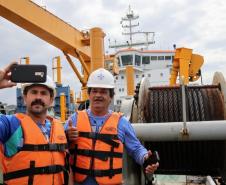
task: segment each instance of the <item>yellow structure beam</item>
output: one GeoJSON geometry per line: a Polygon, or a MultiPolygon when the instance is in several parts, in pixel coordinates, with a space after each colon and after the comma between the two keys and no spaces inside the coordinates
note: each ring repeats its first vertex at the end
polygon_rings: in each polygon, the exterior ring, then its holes
{"type": "Polygon", "coordinates": [[[92,60],[91,67],[91,71],[93,71],[99,68],[104,67],[104,44],[103,39],[105,35],[100,28],[92,28],[90,31],[90,36],[91,56],[92,60]]]}
{"type": "Polygon", "coordinates": [[[175,54],[173,64],[171,72],[170,83],[170,85],[175,85],[176,83],[177,77],[179,72],[179,76],[183,76],[184,78],[184,84],[188,84],[189,80],[188,77],[189,67],[189,63],[191,60],[192,53],[192,49],[184,48],[177,48],[175,54]]]}
{"type": "Polygon", "coordinates": [[[176,84],[177,76],[182,77],[183,77],[185,85],[189,83],[189,81],[193,81],[197,80],[200,76],[199,72],[202,65],[204,61],[203,57],[201,55],[193,54],[192,53],[192,49],[184,48],[177,48],[175,54],[172,68],[171,73],[170,81],[170,85],[174,85],[176,84]]]}
{"type": "Polygon", "coordinates": [[[53,80],[55,76],[54,74],[56,73],[54,73],[56,69],[57,75],[57,79],[56,80],[57,84],[62,84],[61,75],[61,69],[62,69],[61,65],[61,61],[60,56],[57,56],[53,58],[52,63],[53,76],[53,80]]]}
{"type": "Polygon", "coordinates": [[[64,122],[65,122],[66,118],[66,99],[65,101],[66,98],[64,93],[61,93],[60,96],[60,109],[61,121],[64,122]]]}
{"type": "Polygon", "coordinates": [[[90,43],[86,40],[89,40],[89,37],[70,25],[54,15],[31,1],[27,0],[0,0],[0,15],[8,20],[24,29],[40,38],[63,51],[75,57],[77,56],[74,51],[75,47],[79,52],[81,52],[84,58],[90,58],[91,56],[89,47],[85,47],[90,43]]]}
{"type": "Polygon", "coordinates": [[[126,70],[127,86],[127,95],[129,96],[133,96],[134,94],[134,69],[132,65],[128,65],[127,67],[126,65],[126,70]]]}
{"type": "Polygon", "coordinates": [[[191,60],[191,62],[189,70],[190,81],[195,81],[199,78],[201,74],[199,74],[200,69],[204,62],[204,60],[203,56],[195,54],[193,54],[191,60]]]}
{"type": "Polygon", "coordinates": [[[61,65],[60,56],[58,56],[57,59],[57,82],[58,84],[62,84],[61,77],[61,65]]]}
{"type": "Polygon", "coordinates": [[[85,83],[84,79],[78,70],[73,62],[70,57],[67,53],[64,53],[64,55],[65,55],[68,62],[76,75],[80,81],[82,85],[86,85],[86,81],[85,83]]]}

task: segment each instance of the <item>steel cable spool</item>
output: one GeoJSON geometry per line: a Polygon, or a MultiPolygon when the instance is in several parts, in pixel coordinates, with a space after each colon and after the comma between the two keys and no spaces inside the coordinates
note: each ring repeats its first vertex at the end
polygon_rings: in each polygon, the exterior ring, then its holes
{"type": "MultiPolygon", "coordinates": [[[[186,103],[187,117],[187,121],[201,121],[220,120],[224,120],[224,103],[222,94],[220,91],[219,86],[213,85],[209,85],[205,86],[190,86],[186,87],[186,103]]],[[[181,92],[180,87],[151,87],[148,92],[147,101],[144,101],[144,118],[145,122],[149,123],[172,122],[178,121],[178,122],[182,121],[182,103],[181,92]]]]}
{"type": "MultiPolygon", "coordinates": [[[[177,174],[200,175],[207,175],[220,176],[225,173],[226,161],[225,159],[226,153],[225,141],[215,141],[208,140],[204,141],[161,141],[145,142],[145,146],[153,151],[156,150],[159,152],[161,160],[159,169],[158,169],[157,173],[166,174],[177,174]]],[[[144,123],[151,124],[169,122],[183,122],[182,107],[182,96],[181,87],[155,87],[147,88],[148,83],[144,82],[145,86],[141,86],[138,103],[138,113],[143,121],[144,123]],[[142,96],[142,102],[139,101],[142,96]]],[[[220,86],[218,85],[207,85],[205,86],[186,86],[185,90],[186,98],[186,113],[187,121],[201,121],[224,120],[224,101],[220,86]]]]}

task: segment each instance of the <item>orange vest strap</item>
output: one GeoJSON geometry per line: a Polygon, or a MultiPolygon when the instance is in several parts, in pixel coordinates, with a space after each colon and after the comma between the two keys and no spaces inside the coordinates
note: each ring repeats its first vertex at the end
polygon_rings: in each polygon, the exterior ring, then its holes
{"type": "Polygon", "coordinates": [[[90,157],[94,157],[99,159],[105,161],[109,158],[112,157],[118,158],[122,158],[122,153],[118,152],[106,151],[97,151],[91,150],[81,149],[77,149],[76,153],[77,155],[81,155],[90,157]]]}
{"type": "Polygon", "coordinates": [[[101,140],[101,141],[110,145],[114,147],[118,147],[119,145],[120,144],[112,140],[114,139],[117,140],[115,139],[119,140],[118,139],[117,135],[109,134],[104,134],[92,132],[79,132],[79,136],[82,137],[84,137],[92,139],[96,139],[101,140]]]}
{"type": "Polygon", "coordinates": [[[50,165],[52,166],[40,167],[32,167],[20,170],[14,171],[7,173],[5,173],[3,178],[5,182],[6,181],[12,179],[28,176],[40,174],[52,174],[59,173],[63,171],[67,171],[65,167],[60,165],[50,165]]]}
{"type": "Polygon", "coordinates": [[[122,172],[122,168],[114,169],[104,170],[100,170],[86,169],[72,166],[74,167],[71,168],[74,168],[73,171],[77,171],[76,172],[90,176],[97,177],[102,177],[107,176],[111,177],[117,174],[121,174],[122,172]]]}

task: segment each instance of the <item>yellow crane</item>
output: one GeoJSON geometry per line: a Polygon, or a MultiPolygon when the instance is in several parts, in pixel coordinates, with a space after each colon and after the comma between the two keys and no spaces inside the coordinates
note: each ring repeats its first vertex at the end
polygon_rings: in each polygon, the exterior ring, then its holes
{"type": "Polygon", "coordinates": [[[175,54],[173,62],[172,70],[171,71],[170,84],[171,86],[176,84],[177,77],[183,77],[183,82],[185,85],[191,82],[198,80],[201,74],[200,71],[200,69],[204,61],[203,56],[196,54],[192,54],[192,49],[186,48],[177,48],[175,54]]]}
{"type": "Polygon", "coordinates": [[[101,67],[104,67],[104,39],[103,41],[105,35],[101,28],[96,27],[92,28],[88,31],[83,32],[78,30],[72,26],[43,8],[33,2],[29,0],[22,0],[18,1],[12,0],[0,0],[0,16],[1,16],[24,29],[40,38],[54,46],[60,49],[65,55],[68,62],[72,68],[79,79],[82,85],[82,99],[86,100],[87,96],[86,89],[86,84],[89,74],[94,70],[101,67]],[[83,75],[78,71],[75,65],[70,56],[77,58],[80,62],[82,66],[84,71],[83,75]]]}

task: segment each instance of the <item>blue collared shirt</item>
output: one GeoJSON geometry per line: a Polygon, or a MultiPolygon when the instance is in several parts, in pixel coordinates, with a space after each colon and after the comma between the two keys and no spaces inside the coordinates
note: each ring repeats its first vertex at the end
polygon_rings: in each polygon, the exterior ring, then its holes
{"type": "MultiPolygon", "coordinates": [[[[124,145],[129,155],[131,155],[136,162],[141,165],[143,164],[143,159],[145,154],[147,154],[147,151],[143,146],[138,139],[135,134],[135,132],[129,121],[123,116],[122,116],[119,121],[118,128],[118,137],[120,140],[124,145]]],[[[87,111],[93,132],[99,132],[103,124],[110,115],[113,112],[109,110],[108,114],[104,116],[94,116],[89,108],[87,111]]],[[[93,177],[89,177],[81,184],[84,185],[98,185],[94,178],[93,177]]],[[[74,127],[75,126],[76,128],[77,120],[77,113],[75,113],[68,119],[71,119],[74,127]]],[[[68,126],[68,120],[65,125],[65,130],[67,130],[68,126]]]]}

